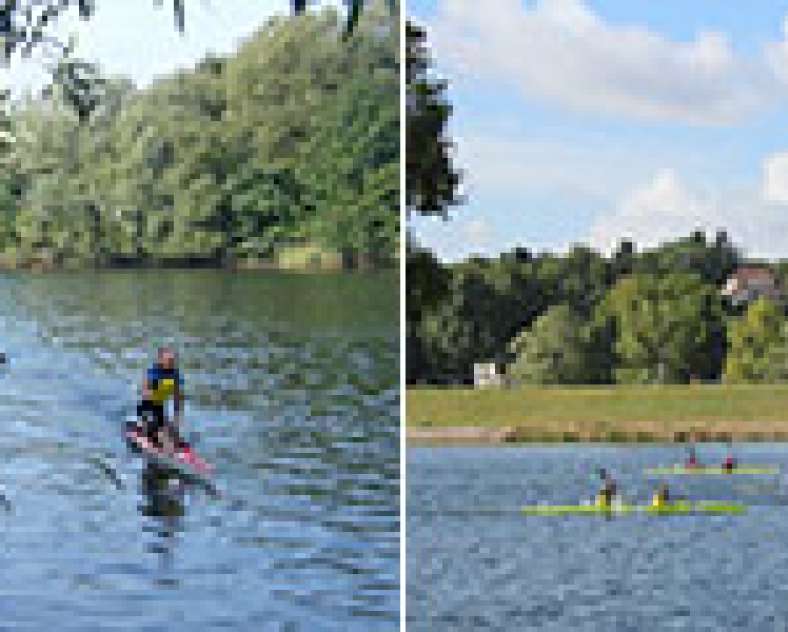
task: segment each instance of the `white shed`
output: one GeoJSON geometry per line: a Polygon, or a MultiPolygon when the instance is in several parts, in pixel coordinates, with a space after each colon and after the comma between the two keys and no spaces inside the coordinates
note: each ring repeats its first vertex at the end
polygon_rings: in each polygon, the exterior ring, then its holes
{"type": "Polygon", "coordinates": [[[474,363],[474,386],[478,388],[501,386],[502,382],[502,376],[498,369],[498,365],[495,363],[474,363]]]}

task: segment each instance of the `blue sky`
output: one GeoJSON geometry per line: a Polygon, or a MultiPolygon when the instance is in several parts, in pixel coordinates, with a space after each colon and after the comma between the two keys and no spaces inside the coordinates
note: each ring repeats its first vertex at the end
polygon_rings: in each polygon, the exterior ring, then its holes
{"type": "MultiPolygon", "coordinates": [[[[77,37],[77,55],[92,61],[98,61],[106,73],[130,76],[139,86],[147,85],[158,76],[170,73],[177,68],[189,68],[209,53],[225,54],[236,50],[239,43],[259,29],[271,15],[290,13],[290,0],[189,0],[186,4],[186,28],[184,34],[179,34],[174,27],[172,3],[168,0],[158,8],[154,0],[97,0],[95,14],[89,21],[80,20],[75,9],[63,15],[56,24],[56,31],[65,42],[71,34],[77,37]]],[[[0,68],[0,82],[9,81],[15,94],[39,89],[47,77],[46,66],[49,58],[44,50],[39,49],[31,61],[25,63],[18,54],[9,68],[0,68]]],[[[311,3],[316,8],[323,6],[341,6],[340,0],[311,3]]]]}
{"type": "Polygon", "coordinates": [[[509,0],[409,0],[408,13],[427,27],[440,73],[449,80],[454,113],[450,132],[457,145],[457,163],[464,171],[465,204],[453,210],[449,222],[426,218],[410,218],[418,238],[445,259],[454,260],[473,254],[492,255],[519,245],[536,250],[562,251],[580,242],[608,251],[626,236],[645,248],[700,228],[712,233],[724,228],[748,255],[773,258],[788,256],[788,1],[722,2],[713,0],[509,0]]]}

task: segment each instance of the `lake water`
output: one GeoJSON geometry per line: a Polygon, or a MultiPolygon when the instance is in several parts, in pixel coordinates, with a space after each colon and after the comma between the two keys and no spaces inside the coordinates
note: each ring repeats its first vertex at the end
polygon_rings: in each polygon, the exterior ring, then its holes
{"type": "MultiPolygon", "coordinates": [[[[409,631],[472,630],[698,630],[784,631],[788,629],[788,473],[775,477],[690,477],[670,479],[672,492],[699,499],[735,500],[749,505],[745,516],[621,516],[608,519],[599,516],[527,517],[517,511],[522,505],[534,503],[575,504],[593,494],[598,483],[596,467],[610,467],[627,498],[647,502],[655,486],[643,473],[644,468],[680,462],[684,455],[679,447],[574,446],[410,448],[407,455],[407,602],[409,631]]],[[[788,444],[736,446],[741,462],[785,465],[788,461],[788,444]]],[[[699,446],[699,458],[719,463],[725,455],[724,446],[699,446]]]]}
{"type": "Polygon", "coordinates": [[[0,630],[397,630],[399,599],[398,287],[395,274],[337,275],[148,271],[0,276],[0,343],[10,359],[0,376],[0,487],[11,508],[0,508],[0,630]],[[142,373],[163,341],[173,343],[180,352],[186,387],[185,424],[200,453],[215,466],[217,495],[182,483],[166,473],[148,468],[121,441],[121,423],[133,411],[142,373]]]}

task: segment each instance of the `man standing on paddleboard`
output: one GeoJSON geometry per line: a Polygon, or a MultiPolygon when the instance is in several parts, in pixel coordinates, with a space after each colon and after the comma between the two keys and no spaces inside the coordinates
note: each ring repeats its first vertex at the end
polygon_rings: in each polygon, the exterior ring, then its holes
{"type": "Polygon", "coordinates": [[[169,452],[174,452],[175,448],[182,445],[178,429],[181,423],[183,403],[183,380],[177,365],[177,358],[174,350],[168,347],[160,347],[157,353],[157,359],[143,377],[141,400],[138,405],[137,412],[145,433],[150,441],[169,452]],[[174,418],[171,422],[167,417],[165,407],[171,398],[174,404],[174,418]]]}

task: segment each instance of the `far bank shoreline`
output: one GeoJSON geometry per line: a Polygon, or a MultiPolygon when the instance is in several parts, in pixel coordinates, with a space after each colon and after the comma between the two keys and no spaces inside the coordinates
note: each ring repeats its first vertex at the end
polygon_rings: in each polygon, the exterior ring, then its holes
{"type": "Polygon", "coordinates": [[[421,444],[598,443],[681,443],[693,440],[701,442],[749,441],[788,441],[788,384],[702,384],[698,385],[622,385],[571,387],[529,387],[476,389],[468,387],[437,388],[429,387],[411,387],[406,390],[407,443],[421,444]]]}
{"type": "Polygon", "coordinates": [[[102,272],[190,271],[208,271],[234,273],[251,273],[258,272],[339,275],[370,274],[396,272],[396,265],[390,266],[339,267],[329,266],[285,266],[272,263],[237,264],[214,264],[177,262],[179,263],[108,264],[95,265],[87,263],[60,265],[43,265],[39,264],[19,265],[5,265],[0,262],[0,273],[39,274],[56,274],[102,272]]]}
{"type": "Polygon", "coordinates": [[[788,442],[788,420],[769,428],[738,430],[732,428],[737,423],[718,424],[704,430],[694,429],[690,426],[670,431],[654,431],[620,428],[597,432],[590,431],[584,432],[528,427],[514,427],[494,428],[475,426],[463,426],[432,428],[407,428],[406,439],[409,446],[513,445],[520,444],[567,444],[580,443],[639,444],[662,443],[676,444],[687,443],[691,435],[698,443],[716,443],[739,442],[753,443],[776,442],[788,442]]]}
{"type": "Polygon", "coordinates": [[[319,273],[336,273],[377,272],[397,269],[399,261],[398,252],[366,255],[357,252],[332,250],[308,243],[299,245],[281,246],[269,256],[243,256],[228,253],[205,256],[143,253],[139,255],[106,254],[91,256],[65,256],[49,251],[23,254],[16,252],[0,252],[0,272],[33,272],[37,273],[82,272],[100,270],[216,270],[231,272],[256,271],[319,273]]]}

